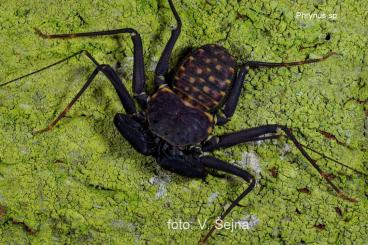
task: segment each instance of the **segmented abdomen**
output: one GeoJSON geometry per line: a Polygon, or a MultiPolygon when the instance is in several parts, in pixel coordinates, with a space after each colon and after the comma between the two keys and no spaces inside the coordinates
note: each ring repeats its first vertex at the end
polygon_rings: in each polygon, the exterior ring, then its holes
{"type": "Polygon", "coordinates": [[[235,74],[235,60],[224,47],[216,45],[206,45],[197,49],[185,58],[178,70],[174,79],[173,85],[173,89],[181,98],[186,104],[206,111],[212,111],[222,104],[232,85],[235,74]]]}

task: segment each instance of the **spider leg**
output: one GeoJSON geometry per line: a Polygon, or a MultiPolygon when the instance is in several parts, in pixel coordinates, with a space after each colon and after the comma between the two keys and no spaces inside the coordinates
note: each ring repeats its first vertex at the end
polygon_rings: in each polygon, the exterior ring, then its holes
{"type": "Polygon", "coordinates": [[[156,159],[158,164],[165,169],[178,174],[182,176],[185,176],[191,178],[200,178],[204,179],[206,177],[207,173],[206,173],[202,163],[197,157],[191,157],[193,156],[182,154],[184,155],[171,155],[169,152],[168,154],[161,152],[159,156],[156,159]]]}
{"type": "Polygon", "coordinates": [[[130,34],[134,49],[133,53],[134,57],[133,66],[133,90],[134,96],[137,100],[141,107],[145,108],[148,96],[146,94],[145,86],[146,86],[144,65],[143,52],[142,41],[139,33],[135,29],[131,28],[126,28],[111,30],[91,32],[78,33],[62,34],[45,34],[35,27],[36,34],[45,39],[68,39],[86,37],[93,37],[113,35],[128,33],[130,34]]]}
{"type": "Polygon", "coordinates": [[[158,164],[165,169],[187,177],[194,178],[200,178],[204,179],[207,174],[206,168],[211,169],[218,170],[227,173],[235,175],[242,178],[247,182],[250,183],[246,190],[242,192],[220,216],[217,220],[216,224],[212,226],[209,231],[203,239],[201,239],[201,244],[205,244],[208,239],[215,230],[217,226],[216,225],[218,221],[222,222],[225,218],[254,187],[256,182],[254,176],[242,169],[236,166],[229,164],[214,157],[208,156],[199,157],[195,157],[188,155],[183,154],[181,155],[172,155],[161,152],[162,155],[158,156],[157,159],[158,164]]]}
{"type": "Polygon", "coordinates": [[[244,64],[244,66],[247,66],[251,68],[263,68],[282,67],[286,67],[302,65],[307,64],[320,62],[325,60],[331,56],[336,54],[335,52],[331,52],[326,55],[320,58],[316,59],[309,59],[302,61],[289,62],[283,63],[285,62],[280,63],[276,63],[257,61],[249,61],[244,64]]]}
{"type": "Polygon", "coordinates": [[[182,23],[180,17],[177,12],[173,3],[172,0],[168,0],[171,10],[175,18],[177,23],[176,27],[172,30],[171,36],[165,47],[163,52],[156,67],[155,72],[155,77],[154,81],[155,85],[157,88],[161,85],[165,84],[165,79],[164,74],[165,76],[168,71],[169,67],[169,60],[174,46],[180,34],[181,30],[182,23]]]}
{"type": "Polygon", "coordinates": [[[335,52],[331,52],[326,55],[320,58],[316,59],[308,59],[303,61],[299,61],[283,63],[276,63],[256,61],[249,61],[242,65],[239,69],[239,71],[230,91],[228,98],[225,103],[223,108],[223,112],[225,117],[217,116],[218,120],[217,124],[222,125],[226,123],[233,115],[235,111],[241,92],[245,76],[250,68],[265,68],[282,67],[286,67],[302,65],[307,64],[320,62],[325,60],[331,56],[336,54],[335,52]]]}
{"type": "Polygon", "coordinates": [[[223,222],[226,216],[230,213],[233,208],[237,206],[242,199],[249,193],[252,191],[255,186],[256,181],[254,177],[249,173],[247,171],[218,159],[214,157],[209,156],[205,156],[200,158],[201,163],[206,167],[224,172],[235,175],[243,179],[250,184],[231,204],[220,216],[216,221],[216,222],[211,228],[208,232],[202,240],[201,238],[200,244],[205,244],[208,239],[215,230],[219,224],[218,222],[223,222]]]}
{"type": "Polygon", "coordinates": [[[353,198],[349,197],[338,187],[332,182],[327,173],[323,172],[317,163],[305,150],[302,144],[297,140],[292,132],[288,127],[276,124],[272,125],[266,125],[254,128],[250,128],[233,133],[223,135],[219,137],[217,142],[210,142],[202,148],[203,151],[212,151],[216,149],[229,147],[232,146],[249,141],[254,138],[267,134],[277,134],[281,131],[283,131],[288,139],[292,141],[295,146],[300,152],[325,180],[334,190],[338,196],[348,201],[353,202],[357,202],[357,200],[353,198]]]}
{"type": "MultiPolygon", "coordinates": [[[[248,136],[243,138],[241,143],[254,142],[261,141],[265,140],[278,139],[282,137],[282,135],[278,135],[274,134],[275,135],[268,135],[254,136],[250,135],[248,136]]],[[[206,152],[211,151],[212,151],[214,146],[215,146],[219,143],[220,139],[218,136],[213,136],[205,141],[203,145],[202,150],[206,152]]]]}
{"type": "Polygon", "coordinates": [[[110,66],[106,65],[98,65],[97,67],[89,77],[86,82],[83,86],[61,113],[46,127],[40,130],[35,131],[34,134],[42,133],[50,130],[62,119],[81,96],[91,84],[94,79],[99,72],[102,72],[107,77],[114,87],[122,103],[125,110],[128,114],[132,114],[136,113],[136,110],[134,102],[132,98],[129,94],[126,88],[119,77],[116,73],[110,66]]]}
{"type": "Polygon", "coordinates": [[[53,121],[45,128],[34,132],[34,134],[45,132],[50,130],[56,125],[58,121],[62,119],[70,109],[92,82],[100,70],[103,72],[113,85],[121,101],[126,112],[130,114],[136,113],[136,110],[134,102],[132,98],[129,94],[126,88],[119,77],[114,70],[110,66],[106,65],[100,65],[95,59],[89,52],[85,50],[81,50],[69,56],[54,63],[22,76],[14,79],[10,81],[0,84],[0,87],[8,85],[26,77],[36,74],[57,65],[67,61],[72,58],[79,55],[84,54],[96,65],[96,68],[89,77],[86,82],[77,94],[63,111],[63,112],[58,115],[56,119],[53,121]]]}
{"type": "Polygon", "coordinates": [[[81,50],[73,54],[54,63],[41,68],[37,70],[21,76],[11,80],[4,83],[0,84],[0,87],[10,84],[27,77],[41,72],[57,65],[67,61],[72,58],[79,55],[84,54],[97,66],[98,66],[98,64],[97,62],[88,51],[84,50],[81,50]]]}
{"type": "Polygon", "coordinates": [[[245,66],[242,66],[239,70],[239,71],[235,79],[231,89],[228,97],[224,105],[223,110],[222,110],[225,117],[217,116],[217,122],[216,124],[220,125],[224,125],[233,115],[235,111],[242,89],[242,88],[244,81],[245,76],[248,72],[249,67],[245,66]]]}
{"type": "Polygon", "coordinates": [[[368,177],[368,174],[362,172],[343,163],[324,154],[320,152],[315,150],[307,145],[301,144],[303,147],[313,152],[318,155],[319,155],[323,158],[331,161],[338,165],[342,166],[343,167],[351,170],[355,172],[360,175],[368,177]]]}

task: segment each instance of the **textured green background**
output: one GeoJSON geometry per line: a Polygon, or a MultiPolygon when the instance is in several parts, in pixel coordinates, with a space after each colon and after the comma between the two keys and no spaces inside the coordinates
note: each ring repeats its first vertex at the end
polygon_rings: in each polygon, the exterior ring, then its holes
{"type": "MultiPolygon", "coordinates": [[[[114,128],[112,121],[114,114],[123,110],[112,87],[101,75],[63,121],[51,132],[32,137],[31,130],[43,128],[71,99],[94,67],[84,56],[68,63],[0,89],[0,244],[75,244],[87,242],[91,244],[195,244],[204,232],[199,229],[196,219],[212,221],[246,186],[237,178],[221,179],[209,176],[206,183],[198,180],[189,180],[163,170],[157,166],[153,159],[136,153],[114,128]],[[191,230],[169,230],[167,224],[168,219],[194,222],[191,230]]],[[[217,134],[268,123],[282,123],[293,127],[301,141],[362,171],[367,172],[367,100],[368,95],[367,12],[364,1],[272,1],[266,4],[261,1],[236,1],[174,0],[184,23],[183,31],[173,54],[172,64],[176,63],[186,49],[209,43],[218,43],[229,49],[239,60],[249,59],[280,62],[319,57],[333,50],[340,54],[323,63],[287,69],[276,69],[251,72],[233,120],[224,127],[214,130],[217,134]],[[309,13],[337,13],[337,20],[304,20],[294,18],[298,11],[309,13]],[[318,130],[330,132],[345,146],[323,136],[318,130]]],[[[324,169],[338,176],[334,181],[347,192],[361,201],[356,204],[347,203],[338,198],[293,147],[283,141],[264,143],[260,145],[243,145],[216,152],[216,156],[248,169],[244,156],[246,152],[255,153],[261,165],[260,183],[255,189],[227,219],[237,221],[252,218],[260,222],[249,230],[222,231],[209,240],[213,244],[266,243],[277,244],[351,243],[362,244],[368,240],[368,190],[365,178],[330,162],[320,161],[324,169]],[[272,178],[269,169],[277,167],[280,173],[277,178],[272,178]],[[296,189],[308,187],[311,194],[300,193],[296,189]],[[317,224],[325,224],[324,230],[316,228],[317,224]],[[342,210],[342,217],[335,210],[336,206],[342,210]]],[[[170,34],[170,27],[175,23],[165,0],[58,1],[38,1],[2,0],[0,4],[0,83],[55,61],[81,49],[87,49],[102,63],[116,64],[117,59],[122,63],[119,70],[130,88],[132,71],[132,45],[128,36],[72,40],[42,40],[34,34],[32,28],[37,27],[50,33],[87,31],[126,27],[135,27],[142,34],[147,75],[151,84],[154,67],[170,34]]]]}

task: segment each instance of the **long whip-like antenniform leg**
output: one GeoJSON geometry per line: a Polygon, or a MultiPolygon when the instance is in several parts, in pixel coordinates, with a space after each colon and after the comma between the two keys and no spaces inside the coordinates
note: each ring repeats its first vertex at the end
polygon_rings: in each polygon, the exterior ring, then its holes
{"type": "Polygon", "coordinates": [[[97,62],[88,51],[85,50],[81,50],[67,57],[55,62],[51,64],[34,71],[16,78],[6,82],[0,84],[0,87],[5,86],[9,84],[13,83],[22,79],[36,74],[53,67],[60,64],[64,62],[66,62],[72,58],[82,54],[85,54],[97,67],[98,65],[98,63],[97,62]]]}
{"type": "Polygon", "coordinates": [[[288,67],[301,65],[315,63],[323,61],[333,55],[336,55],[336,52],[331,52],[326,55],[320,58],[314,59],[309,59],[301,61],[287,62],[276,63],[259,61],[249,61],[244,64],[244,66],[248,66],[250,68],[264,68],[283,67],[288,67]]]}
{"type": "Polygon", "coordinates": [[[306,145],[300,143],[300,144],[302,147],[311,151],[325,159],[329,160],[335,163],[336,164],[348,169],[349,169],[355,172],[360,175],[368,177],[368,174],[364,173],[363,172],[349,166],[339,161],[316,150],[306,145]]]}
{"type": "Polygon", "coordinates": [[[0,84],[0,88],[2,86],[8,85],[26,77],[36,74],[57,65],[67,61],[72,58],[79,55],[84,54],[96,65],[96,68],[89,77],[87,81],[80,90],[77,94],[62,112],[46,127],[40,130],[35,131],[34,134],[42,133],[50,130],[62,119],[84,92],[90,85],[98,73],[98,72],[102,71],[105,75],[110,81],[114,87],[122,103],[125,110],[128,114],[136,113],[136,108],[133,100],[128,91],[117,74],[110,66],[106,65],[100,65],[95,59],[87,50],[82,50],[69,56],[50,65],[48,65],[42,68],[7,82],[0,84]]]}
{"type": "Polygon", "coordinates": [[[273,125],[266,125],[254,128],[247,129],[232,133],[220,136],[217,142],[211,142],[203,147],[203,151],[212,151],[216,149],[229,147],[232,146],[249,141],[250,139],[255,138],[267,134],[277,134],[281,131],[285,132],[286,137],[292,141],[295,146],[300,152],[308,161],[318,172],[333,189],[337,194],[337,195],[345,200],[352,202],[357,202],[357,200],[348,196],[338,187],[330,180],[330,175],[322,171],[322,170],[317,163],[305,150],[302,144],[301,145],[292,132],[288,127],[280,125],[275,124],[273,125]]]}
{"type": "MultiPolygon", "coordinates": [[[[328,160],[334,163],[334,164],[342,166],[344,168],[350,169],[350,170],[355,172],[360,175],[368,177],[368,174],[364,173],[363,172],[345,164],[329,156],[314,149],[307,145],[300,143],[301,146],[306,149],[318,155],[324,159],[328,160]]],[[[255,142],[267,140],[278,139],[282,137],[285,137],[285,135],[275,134],[269,134],[271,135],[254,136],[250,135],[249,137],[245,137],[242,139],[242,143],[255,142]]],[[[211,138],[205,142],[204,147],[214,144],[218,144],[219,138],[216,136],[211,138]]]]}
{"type": "Polygon", "coordinates": [[[136,110],[134,102],[129,93],[122,82],[119,77],[111,67],[107,65],[99,65],[93,72],[89,77],[87,81],[71,101],[59,115],[46,127],[40,130],[35,131],[34,134],[42,133],[50,130],[62,119],[81,96],[91,84],[94,80],[97,74],[101,71],[107,77],[114,87],[117,93],[120,98],[124,108],[127,113],[130,114],[136,113],[136,110]]]}

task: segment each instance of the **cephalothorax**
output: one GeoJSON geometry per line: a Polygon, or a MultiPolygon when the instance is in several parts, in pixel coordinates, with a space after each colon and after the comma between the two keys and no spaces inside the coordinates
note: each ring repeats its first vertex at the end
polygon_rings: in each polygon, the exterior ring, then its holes
{"type": "MultiPolygon", "coordinates": [[[[154,83],[156,89],[154,93],[150,95],[146,92],[146,86],[143,57],[142,42],[139,34],[135,29],[130,28],[84,33],[63,34],[47,35],[36,29],[36,33],[45,39],[66,39],[82,37],[91,37],[129,33],[134,45],[133,98],[129,93],[114,69],[108,65],[98,63],[88,51],[82,50],[62,60],[16,79],[0,85],[3,86],[25,77],[52,67],[78,55],[84,54],[97,66],[83,87],[59,116],[45,128],[34,133],[39,133],[51,130],[73,105],[88,87],[99,72],[103,73],[112,83],[123,105],[126,114],[118,113],[114,118],[114,123],[121,134],[140,153],[154,157],[162,167],[184,176],[196,178],[205,178],[207,174],[207,169],[214,169],[238,176],[248,182],[249,186],[239,195],[219,218],[223,221],[226,216],[255,186],[255,178],[245,170],[203,153],[212,151],[216,149],[233,146],[245,142],[279,138],[283,135],[293,142],[300,152],[336,192],[338,196],[349,201],[355,202],[356,200],[347,196],[332,182],[327,173],[323,172],[316,162],[306,151],[306,147],[299,143],[289,128],[283,125],[265,125],[219,136],[210,137],[213,129],[217,125],[224,125],[231,117],[235,111],[246,74],[251,68],[285,67],[305,64],[322,61],[332,55],[332,52],[322,58],[286,63],[274,63],[251,61],[238,65],[233,56],[224,48],[216,44],[203,46],[194,50],[184,58],[172,79],[168,79],[169,69],[169,61],[173,47],[180,34],[182,24],[179,16],[171,0],[168,0],[169,4],[177,23],[156,67],[154,83]],[[141,110],[137,110],[134,99],[137,101],[141,110]]],[[[214,225],[200,242],[205,243],[215,229],[214,225]]]]}

